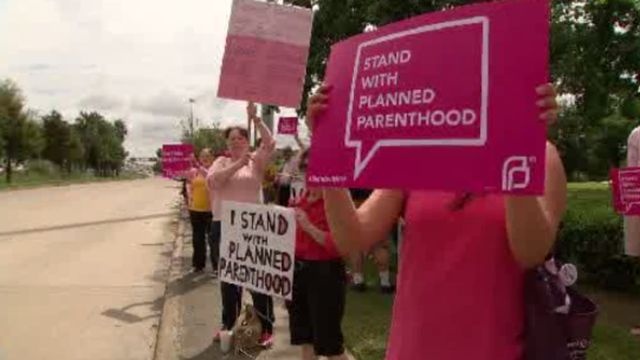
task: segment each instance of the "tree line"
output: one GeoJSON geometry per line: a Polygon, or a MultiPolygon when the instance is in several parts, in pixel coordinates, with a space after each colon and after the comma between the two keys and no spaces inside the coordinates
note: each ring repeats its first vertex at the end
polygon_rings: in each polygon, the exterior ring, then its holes
{"type": "Polygon", "coordinates": [[[96,176],[118,176],[128,155],[123,145],[127,135],[127,125],[121,120],[109,121],[99,112],[80,112],[73,123],[66,121],[58,111],[54,110],[45,115],[41,116],[26,107],[26,101],[20,88],[15,82],[7,79],[0,82],[0,158],[7,182],[11,182],[15,166],[34,159],[42,159],[50,161],[65,172],[93,170],[96,176]]]}
{"type": "MultiPolygon", "coordinates": [[[[573,180],[601,179],[606,177],[610,167],[622,165],[625,157],[627,136],[634,127],[640,125],[640,1],[634,0],[552,0],[550,66],[552,80],[566,101],[557,125],[550,129],[550,139],[555,142],[561,152],[568,175],[573,180]]],[[[300,107],[300,114],[304,114],[307,97],[323,78],[331,44],[363,32],[365,28],[380,26],[421,14],[484,1],[466,0],[285,0],[286,3],[315,9],[314,20],[303,102],[300,107]]]]}

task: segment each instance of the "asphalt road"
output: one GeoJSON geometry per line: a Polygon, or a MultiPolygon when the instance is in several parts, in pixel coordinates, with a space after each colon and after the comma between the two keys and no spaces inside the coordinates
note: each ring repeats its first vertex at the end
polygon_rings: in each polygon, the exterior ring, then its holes
{"type": "Polygon", "coordinates": [[[124,360],[152,359],[170,261],[175,219],[172,207],[178,196],[177,183],[159,179],[105,183],[41,189],[0,192],[0,360],[71,359],[111,359],[124,360]]]}

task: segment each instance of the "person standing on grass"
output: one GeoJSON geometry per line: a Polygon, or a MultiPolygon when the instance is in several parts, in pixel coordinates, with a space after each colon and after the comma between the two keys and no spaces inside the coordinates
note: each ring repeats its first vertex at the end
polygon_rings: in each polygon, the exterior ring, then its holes
{"type": "MultiPolygon", "coordinates": [[[[246,128],[238,127],[230,127],[224,132],[230,157],[222,157],[217,159],[210,168],[207,178],[207,182],[212,198],[213,221],[212,226],[212,242],[219,248],[221,233],[222,201],[231,201],[257,204],[262,202],[261,197],[262,184],[267,167],[272,158],[275,148],[275,142],[270,131],[257,115],[257,108],[252,102],[247,105],[247,115],[259,132],[262,140],[258,150],[251,154],[249,144],[249,134],[246,128]]],[[[222,308],[222,330],[227,331],[232,329],[239,315],[242,296],[242,288],[232,284],[221,282],[222,308]]],[[[263,333],[260,341],[263,346],[270,346],[273,341],[273,326],[274,318],[272,297],[255,292],[251,292],[254,306],[260,317],[263,329],[263,333]]],[[[219,341],[220,335],[219,330],[214,337],[214,341],[219,341]]]]}
{"type": "MultiPolygon", "coordinates": [[[[374,245],[372,249],[368,249],[364,252],[358,251],[350,256],[350,265],[352,273],[352,290],[360,292],[365,292],[367,288],[364,275],[364,262],[368,254],[372,253],[379,277],[379,289],[382,294],[390,294],[394,292],[395,288],[391,282],[390,267],[390,263],[391,259],[390,255],[391,251],[390,247],[391,245],[389,239],[386,240],[374,245]]],[[[371,195],[372,191],[365,189],[351,189],[350,191],[356,207],[359,207],[371,195]]]]}
{"type": "MultiPolygon", "coordinates": [[[[292,300],[287,302],[291,344],[301,346],[301,360],[313,360],[321,356],[327,357],[332,360],[346,360],[341,325],[345,307],[346,295],[346,277],[345,266],[331,236],[325,213],[322,188],[311,188],[304,191],[300,198],[292,200],[291,206],[295,208],[297,224],[294,279],[292,300]]],[[[303,172],[307,169],[308,151],[303,151],[300,157],[299,170],[303,172]]]]}
{"type": "Polygon", "coordinates": [[[297,133],[294,138],[299,148],[298,152],[294,156],[290,148],[285,149],[285,162],[280,172],[277,177],[278,189],[278,199],[277,203],[282,206],[288,206],[291,193],[291,187],[292,181],[296,180],[299,176],[298,172],[299,168],[300,157],[306,148],[300,139],[297,133]]]}
{"type": "MultiPolygon", "coordinates": [[[[192,264],[194,272],[199,273],[203,271],[206,265],[207,238],[210,231],[212,216],[210,201],[210,196],[206,184],[206,179],[208,171],[214,160],[212,153],[209,149],[203,149],[199,155],[199,162],[194,162],[193,166],[188,172],[186,177],[187,183],[187,199],[192,229],[192,239],[193,249],[192,264]]],[[[210,245],[210,257],[214,275],[217,270],[217,251],[210,245]]]]}
{"type": "MultiPolygon", "coordinates": [[[[519,360],[523,357],[524,309],[524,288],[525,270],[543,263],[555,243],[557,231],[566,207],[566,178],[561,160],[555,147],[547,142],[546,149],[545,193],[541,196],[515,196],[496,194],[451,193],[439,191],[376,190],[357,210],[347,189],[324,189],[324,199],[328,222],[337,246],[344,253],[366,249],[386,238],[393,225],[402,217],[406,224],[395,300],[386,357],[390,360],[423,359],[464,360],[519,360]]],[[[550,84],[531,90],[540,96],[536,104],[540,109],[540,118],[520,120],[525,121],[554,121],[558,115],[554,89],[550,84]]],[[[319,114],[329,106],[330,87],[324,85],[309,101],[307,117],[311,129],[319,114]]]]}
{"type": "MultiPolygon", "coordinates": [[[[640,216],[624,216],[625,253],[629,256],[640,257],[640,216]]],[[[640,127],[636,127],[629,135],[627,145],[627,167],[640,167],[640,127]]],[[[639,324],[631,328],[631,335],[640,336],[640,324],[639,324]]]]}

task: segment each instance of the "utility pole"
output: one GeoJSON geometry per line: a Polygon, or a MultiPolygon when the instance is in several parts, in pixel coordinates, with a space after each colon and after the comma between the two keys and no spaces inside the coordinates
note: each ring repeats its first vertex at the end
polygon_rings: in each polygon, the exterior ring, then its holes
{"type": "Polygon", "coordinates": [[[188,127],[189,126],[188,132],[189,130],[189,136],[192,143],[194,140],[194,132],[195,134],[194,125],[193,106],[195,102],[194,98],[189,98],[188,100],[190,104],[190,115],[188,127]]]}

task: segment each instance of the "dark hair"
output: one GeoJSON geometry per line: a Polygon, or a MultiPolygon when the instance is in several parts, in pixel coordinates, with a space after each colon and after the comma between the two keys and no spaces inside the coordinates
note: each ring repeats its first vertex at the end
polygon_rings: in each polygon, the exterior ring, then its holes
{"type": "Polygon", "coordinates": [[[240,126],[232,126],[225,129],[224,134],[224,138],[228,140],[230,135],[232,131],[237,130],[240,134],[243,137],[248,140],[249,138],[249,133],[247,129],[240,126]]]}

